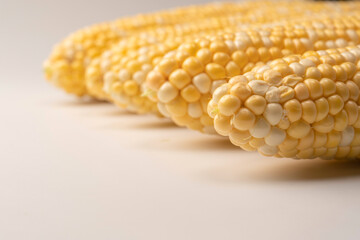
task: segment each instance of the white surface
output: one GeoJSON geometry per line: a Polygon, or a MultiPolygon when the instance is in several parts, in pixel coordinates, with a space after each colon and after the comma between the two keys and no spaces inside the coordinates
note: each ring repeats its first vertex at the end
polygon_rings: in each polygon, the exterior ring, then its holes
{"type": "MultiPolygon", "coordinates": [[[[85,239],[120,240],[250,239],[360,239],[360,204],[360,164],[325,161],[296,161],[285,159],[264,158],[255,153],[247,153],[234,147],[222,138],[204,135],[174,126],[166,120],[150,116],[140,116],[129,114],[109,104],[81,101],[62,93],[45,82],[41,74],[41,62],[49,52],[52,44],[68,32],[88,23],[112,18],[125,13],[127,7],[130,13],[161,8],[149,1],[142,4],[133,1],[119,2],[97,3],[88,7],[80,8],[86,1],[62,1],[57,3],[46,1],[9,2],[2,3],[0,25],[2,42],[1,46],[0,120],[0,239],[13,240],[74,240],[85,239]]],[[[166,7],[177,5],[168,1],[166,7]]]]}

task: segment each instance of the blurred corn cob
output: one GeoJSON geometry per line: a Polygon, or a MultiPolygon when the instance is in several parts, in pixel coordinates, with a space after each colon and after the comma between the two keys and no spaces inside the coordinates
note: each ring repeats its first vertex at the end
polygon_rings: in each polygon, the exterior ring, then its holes
{"type": "Polygon", "coordinates": [[[206,18],[213,16],[221,16],[235,13],[239,14],[248,11],[251,6],[249,3],[211,3],[209,4],[185,7],[164,11],[157,12],[152,14],[143,14],[132,17],[124,18],[111,22],[107,22],[88,27],[80,30],[72,34],[54,47],[52,54],[44,64],[45,77],[54,84],[68,92],[80,96],[88,94],[84,81],[84,77],[85,69],[91,61],[102,54],[107,49],[120,40],[133,35],[146,31],[150,31],[159,27],[172,26],[186,22],[190,22],[197,19],[206,18]]]}

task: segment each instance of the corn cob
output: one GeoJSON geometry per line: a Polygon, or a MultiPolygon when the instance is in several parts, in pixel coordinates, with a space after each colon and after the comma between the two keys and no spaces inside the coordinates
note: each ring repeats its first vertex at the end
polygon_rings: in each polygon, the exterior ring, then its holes
{"type": "Polygon", "coordinates": [[[248,15],[250,20],[254,18],[259,20],[267,18],[268,13],[273,12],[272,15],[282,15],[287,14],[292,17],[309,13],[308,11],[299,11],[299,9],[311,9],[311,13],[339,11],[346,12],[359,6],[356,4],[327,4],[297,1],[285,1],[279,2],[275,5],[272,1],[257,1],[253,2],[233,3],[215,3],[181,8],[149,14],[140,15],[121,19],[111,22],[107,22],[88,27],[72,34],[55,47],[52,54],[44,64],[45,77],[54,84],[62,88],[66,91],[81,96],[89,93],[84,83],[84,76],[85,70],[90,62],[99,56],[114,44],[127,37],[162,26],[171,26],[200,19],[204,19],[215,16],[223,16],[235,14],[241,14],[248,15]],[[266,8],[270,8],[268,12],[264,15],[266,8]]]}
{"type": "Polygon", "coordinates": [[[107,22],[95,25],[78,31],[68,37],[55,47],[52,54],[44,64],[45,77],[56,85],[62,88],[67,92],[80,96],[87,94],[87,90],[84,81],[84,75],[87,65],[94,59],[99,56],[107,49],[115,43],[128,36],[163,26],[171,26],[185,22],[189,22],[201,18],[207,18],[213,16],[220,16],[235,13],[239,13],[248,11],[252,5],[248,3],[212,3],[209,4],[185,7],[172,10],[159,12],[120,19],[112,22],[107,22]]]}
{"type": "Polygon", "coordinates": [[[218,88],[209,104],[209,114],[213,118],[216,131],[220,134],[229,137],[232,143],[250,151],[258,151],[262,154],[268,156],[299,158],[355,158],[360,156],[360,116],[359,112],[360,62],[360,46],[307,52],[301,56],[295,55],[276,60],[264,66],[255,68],[246,74],[234,77],[227,83],[218,88]]]}
{"type": "MultiPolygon", "coordinates": [[[[195,37],[211,33],[215,33],[221,31],[229,31],[236,26],[230,26],[229,20],[234,17],[227,17],[222,19],[218,18],[207,19],[195,25],[187,25],[179,27],[165,29],[165,35],[155,37],[155,35],[145,34],[141,36],[124,40],[106,52],[99,58],[93,61],[87,69],[86,80],[88,91],[94,96],[112,101],[116,104],[121,107],[137,113],[157,112],[157,105],[146,96],[151,93],[143,91],[143,83],[147,74],[153,67],[164,55],[169,54],[183,42],[189,41],[195,37]],[[137,50],[123,46],[132,46],[135,40],[137,50]]],[[[164,32],[164,29],[156,29],[160,32],[164,32]]],[[[240,22],[240,16],[236,22],[240,22]]]]}
{"type": "MultiPolygon", "coordinates": [[[[143,80],[147,74],[159,60],[164,55],[171,55],[171,51],[181,43],[204,33],[215,32],[221,30],[226,32],[226,25],[230,32],[234,32],[238,27],[244,27],[244,23],[263,23],[277,21],[291,17],[296,18],[297,14],[292,10],[278,17],[276,13],[280,10],[276,7],[263,8],[262,14],[257,14],[250,13],[239,15],[220,17],[216,17],[209,19],[201,19],[190,24],[185,24],[180,26],[155,29],[153,32],[145,32],[139,36],[134,36],[124,40],[109,50],[105,52],[101,58],[94,60],[87,69],[86,82],[88,91],[94,96],[112,101],[121,106],[138,113],[153,112],[157,112],[157,107],[143,95],[151,96],[151,91],[143,92],[143,80]],[[137,47],[140,51],[130,51],[137,47]]],[[[302,17],[304,13],[298,15],[302,17]]],[[[281,54],[276,57],[283,56],[281,54]]]]}
{"type": "MultiPolygon", "coordinates": [[[[86,71],[85,80],[88,91],[91,95],[101,99],[111,100],[110,85],[109,80],[105,87],[108,90],[104,91],[105,75],[118,75],[120,71],[127,76],[125,80],[131,80],[133,85],[138,89],[143,81],[133,81],[135,76],[133,74],[142,67],[149,69],[150,65],[154,62],[161,56],[169,51],[173,50],[186,40],[192,37],[207,33],[215,32],[221,29],[225,30],[227,25],[230,25],[229,20],[234,18],[239,19],[234,16],[221,18],[213,18],[196,21],[195,24],[185,24],[174,27],[159,28],[137,35],[125,39],[116,44],[101,56],[90,63],[86,71]]],[[[139,94],[134,93],[130,93],[129,97],[136,95],[138,98],[141,94],[139,90],[139,94]]],[[[135,74],[138,76],[147,74],[147,71],[135,74]]]]}
{"type": "MultiPolygon", "coordinates": [[[[320,21],[303,21],[296,24],[286,24],[282,26],[272,26],[265,30],[255,30],[251,28],[246,31],[214,37],[200,38],[190,43],[186,43],[179,47],[175,54],[162,59],[152,72],[148,74],[146,80],[146,86],[156,92],[158,107],[162,114],[170,117],[178,125],[205,132],[213,132],[213,119],[207,114],[207,105],[216,88],[228,81],[232,77],[249,71],[255,66],[280,57],[295,53],[301,54],[308,50],[315,50],[326,49],[330,47],[343,47],[358,44],[360,31],[359,16],[344,16],[336,18],[326,18],[320,21]],[[172,66],[171,70],[165,75],[160,66],[172,66]]],[[[286,65],[279,65],[279,69],[284,68],[280,71],[290,71],[286,65]]]]}

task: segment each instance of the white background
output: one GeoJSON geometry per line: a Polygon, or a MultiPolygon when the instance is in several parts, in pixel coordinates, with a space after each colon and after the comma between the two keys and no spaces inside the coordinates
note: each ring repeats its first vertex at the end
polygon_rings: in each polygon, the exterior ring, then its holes
{"type": "Polygon", "coordinates": [[[166,120],[150,116],[133,115],[108,104],[77,100],[46,83],[42,76],[41,63],[50,52],[52,45],[72,31],[90,24],[123,16],[193,3],[195,0],[169,1],[138,1],[34,0],[12,1],[2,0],[0,6],[0,240],[94,240],[115,240],[255,239],[360,239],[360,164],[328,161],[297,161],[286,159],[265,158],[255,153],[247,153],[229,144],[227,140],[219,137],[205,135],[176,127],[166,120]]]}

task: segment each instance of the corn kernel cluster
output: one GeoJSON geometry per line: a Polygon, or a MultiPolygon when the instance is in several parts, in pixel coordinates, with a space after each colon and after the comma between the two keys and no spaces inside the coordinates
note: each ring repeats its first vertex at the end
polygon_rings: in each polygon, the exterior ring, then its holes
{"type": "Polygon", "coordinates": [[[136,16],[100,24],[78,31],[58,44],[44,65],[46,78],[66,91],[79,96],[88,95],[98,99],[106,100],[136,113],[153,113],[170,118],[178,125],[206,133],[216,133],[228,137],[233,144],[250,151],[257,151],[266,156],[301,158],[360,158],[360,101],[359,97],[360,79],[360,2],[327,3],[302,1],[255,1],[236,3],[213,3],[136,16]]]}
{"type": "MultiPolygon", "coordinates": [[[[355,25],[360,19],[354,15],[353,17],[342,17],[309,22],[300,22],[284,25],[277,25],[258,30],[251,28],[245,31],[238,31],[234,33],[224,34],[202,38],[181,45],[174,54],[162,59],[152,72],[147,75],[146,86],[157,92],[158,108],[165,116],[169,116],[179,125],[204,132],[212,132],[213,123],[206,110],[208,101],[219,86],[227,82],[231,77],[248,72],[254,67],[274,59],[296,53],[300,54],[310,50],[326,49],[330,47],[341,47],[359,44],[359,28],[355,25]],[[346,26],[345,22],[352,22],[355,26],[346,26]],[[164,70],[164,66],[171,69],[164,70]]],[[[279,64],[279,68],[284,67],[281,71],[285,71],[289,68],[279,64]]]]}
{"type": "Polygon", "coordinates": [[[330,158],[352,158],[360,155],[360,119],[359,115],[360,59],[360,47],[351,47],[307,52],[301,56],[294,55],[275,60],[264,66],[255,68],[248,73],[231,78],[229,82],[216,89],[209,104],[209,113],[214,120],[215,129],[220,135],[229,136],[232,143],[248,150],[257,150],[261,153],[268,156],[307,158],[319,157],[330,158]]]}

